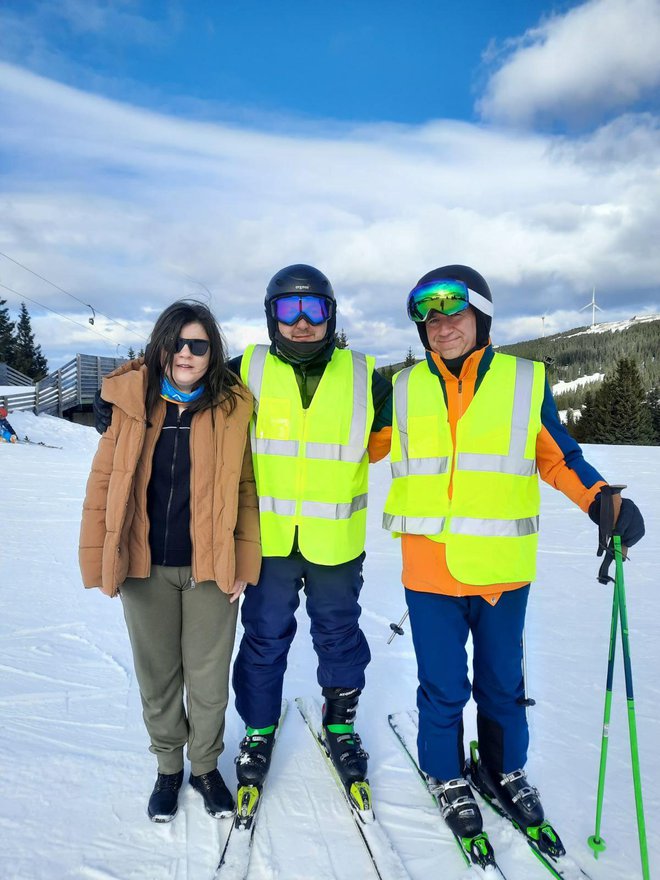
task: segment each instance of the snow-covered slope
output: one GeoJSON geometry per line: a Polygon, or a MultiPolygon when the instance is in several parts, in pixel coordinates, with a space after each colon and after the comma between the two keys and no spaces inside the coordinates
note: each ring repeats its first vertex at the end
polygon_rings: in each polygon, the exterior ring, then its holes
{"type": "MultiPolygon", "coordinates": [[[[149,752],[120,602],[82,588],[77,567],[77,538],[84,485],[97,440],[94,431],[51,418],[17,413],[9,417],[19,433],[63,448],[0,444],[0,484],[3,489],[0,696],[0,878],[10,880],[211,880],[226,827],[206,815],[200,799],[186,784],[178,817],[168,826],[150,824],[144,808],[155,777],[155,761],[149,752]]],[[[603,827],[608,849],[595,863],[585,842],[593,827],[612,591],[596,583],[595,526],[560,494],[544,486],[539,576],[531,594],[527,631],[528,689],[538,704],[530,712],[532,740],[528,769],[568,847],[596,880],[633,880],[640,877],[622,673],[617,667],[603,827]]],[[[385,461],[373,467],[362,621],[374,654],[357,721],[370,757],[376,811],[414,880],[469,878],[440,820],[388,728],[387,712],[415,706],[415,660],[408,631],[388,647],[389,621],[398,620],[405,606],[400,581],[399,544],[379,528],[389,477],[385,461]]],[[[315,745],[296,711],[290,711],[281,733],[256,834],[250,880],[342,880],[374,877],[373,870],[315,745]]],[[[657,576],[660,448],[589,447],[588,458],[612,481],[624,481],[646,515],[648,535],[625,565],[640,745],[650,849],[660,849],[660,683],[660,590],[657,576]]],[[[487,826],[509,880],[539,880],[549,877],[520,840],[487,813],[487,826]]],[[[316,695],[315,662],[303,609],[285,683],[285,695],[316,695]]],[[[234,783],[233,756],[242,731],[233,706],[229,712],[221,772],[234,783]]],[[[473,707],[466,714],[466,738],[475,732],[473,707]]]]}
{"type": "Polygon", "coordinates": [[[579,387],[601,381],[604,377],[604,373],[597,373],[587,376],[583,376],[571,381],[559,381],[552,386],[552,391],[554,395],[565,393],[565,392],[574,390],[579,387]]]}
{"type": "Polygon", "coordinates": [[[572,334],[560,334],[566,338],[570,338],[589,333],[595,333],[618,332],[643,324],[660,321],[660,314],[650,314],[646,315],[635,316],[625,321],[597,323],[594,325],[572,334]]]}

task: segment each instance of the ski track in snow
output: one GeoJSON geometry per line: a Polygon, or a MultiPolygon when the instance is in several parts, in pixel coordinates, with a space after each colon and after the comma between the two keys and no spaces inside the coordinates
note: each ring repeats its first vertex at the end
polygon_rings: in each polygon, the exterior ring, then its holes
{"type": "MultiPolygon", "coordinates": [[[[48,417],[13,412],[10,419],[19,434],[64,448],[0,445],[0,472],[7,510],[0,526],[4,565],[0,612],[0,880],[212,880],[229,826],[207,816],[200,796],[184,783],[178,815],[169,826],[149,823],[145,806],[157,772],[142,723],[140,702],[120,602],[82,588],[77,565],[77,543],[82,496],[98,438],[93,430],[48,417]]],[[[531,591],[526,636],[529,692],[538,702],[530,712],[529,779],[540,788],[547,811],[571,853],[595,880],[637,880],[641,877],[632,788],[622,666],[618,646],[602,834],[608,847],[596,862],[585,842],[593,832],[611,608],[611,588],[597,584],[596,529],[587,518],[560,494],[544,485],[538,578],[531,591]]],[[[472,876],[387,724],[387,714],[415,706],[416,667],[408,628],[388,646],[389,622],[399,620],[406,606],[400,581],[399,544],[379,527],[390,477],[386,462],[372,467],[362,623],[373,653],[357,724],[369,753],[375,812],[414,880],[469,880],[472,876]]],[[[274,757],[255,834],[249,880],[340,880],[376,876],[341,796],[298,712],[290,705],[274,757]]],[[[652,877],[660,844],[660,681],[660,597],[657,571],[660,500],[660,448],[586,447],[587,458],[612,482],[625,481],[647,520],[647,537],[632,553],[625,571],[640,753],[652,877]]],[[[506,822],[484,808],[485,822],[508,880],[540,880],[549,876],[506,822]]],[[[308,619],[301,608],[298,634],[290,654],[284,694],[288,697],[318,695],[308,619]]],[[[231,705],[219,768],[230,785],[236,784],[233,759],[243,728],[231,705]]],[[[465,712],[466,741],[477,733],[473,704],[465,712]]]]}

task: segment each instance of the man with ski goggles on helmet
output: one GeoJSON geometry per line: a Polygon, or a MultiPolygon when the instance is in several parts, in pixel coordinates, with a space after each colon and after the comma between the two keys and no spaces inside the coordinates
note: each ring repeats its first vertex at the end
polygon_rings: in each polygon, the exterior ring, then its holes
{"type": "Polygon", "coordinates": [[[259,584],[245,591],[241,614],[244,633],[234,667],[233,680],[237,709],[247,728],[236,762],[239,787],[260,790],[268,769],[279,716],[287,655],[296,631],[295,614],[303,587],[314,648],[318,658],[317,678],[325,700],[322,722],[324,740],[343,783],[359,809],[370,809],[370,796],[367,781],[367,757],[353,724],[371,653],[359,625],[367,504],[367,475],[372,436],[391,425],[391,385],[374,370],[374,358],[335,346],[336,304],[332,286],[324,274],[312,266],[297,263],[275,273],[266,290],[265,305],[270,345],[252,345],[229,365],[251,389],[256,402],[251,433],[254,470],[259,498],[263,562],[259,584]]]}
{"type": "MultiPolygon", "coordinates": [[[[494,801],[550,856],[562,855],[563,845],[545,821],[538,791],[528,784],[524,770],[529,739],[522,665],[522,638],[528,594],[535,572],[540,506],[538,476],[561,491],[598,523],[604,478],[584,459],[581,448],[561,424],[542,364],[494,352],[489,340],[493,308],[491,292],[482,275],[467,266],[449,264],[425,274],[408,295],[407,310],[425,348],[425,359],[394,376],[391,448],[392,485],[385,506],[383,526],[402,538],[403,581],[418,665],[419,763],[442,807],[443,817],[471,859],[485,866],[492,862],[492,848],[483,834],[482,819],[468,780],[494,801]],[[472,693],[477,705],[478,746],[465,773],[462,713],[470,695],[465,645],[470,632],[474,648],[472,693]]],[[[645,534],[642,516],[633,501],[624,498],[616,525],[624,545],[631,546],[645,534]]]]}

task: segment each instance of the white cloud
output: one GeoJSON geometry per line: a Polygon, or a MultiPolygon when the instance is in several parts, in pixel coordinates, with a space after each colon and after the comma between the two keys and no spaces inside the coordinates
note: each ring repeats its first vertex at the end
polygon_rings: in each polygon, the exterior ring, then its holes
{"type": "MultiPolygon", "coordinates": [[[[461,261],[475,267],[489,280],[496,302],[494,340],[507,343],[540,323],[540,314],[574,310],[575,300],[587,302],[594,283],[603,309],[619,307],[623,288],[632,314],[659,308],[660,253],[655,243],[660,217],[660,132],[653,116],[628,116],[577,140],[442,121],[418,127],[372,125],[324,132],[320,122],[294,136],[177,119],[138,109],[68,88],[7,64],[0,64],[0,162],[12,173],[0,178],[0,249],[106,314],[143,331],[159,310],[179,296],[208,297],[236,354],[247,341],[264,341],[263,294],[269,277],[279,268],[295,261],[316,264],[332,279],[339,302],[338,327],[344,327],[352,345],[377,354],[381,361],[402,359],[409,345],[419,346],[416,330],[405,318],[405,296],[420,276],[435,266],[461,261]]],[[[82,314],[79,304],[0,257],[0,282],[62,313],[82,314]]],[[[52,363],[74,340],[52,318],[42,319],[38,339],[52,363]]],[[[134,334],[120,333],[107,343],[90,332],[79,350],[104,354],[118,342],[140,346],[134,334]]]]}
{"type": "Polygon", "coordinates": [[[555,15],[517,39],[510,41],[504,46],[499,68],[491,77],[478,109],[485,118],[507,124],[553,123],[557,121],[585,125],[604,118],[610,113],[633,107],[641,99],[648,98],[660,83],[660,0],[589,0],[561,15],[555,15]]]}

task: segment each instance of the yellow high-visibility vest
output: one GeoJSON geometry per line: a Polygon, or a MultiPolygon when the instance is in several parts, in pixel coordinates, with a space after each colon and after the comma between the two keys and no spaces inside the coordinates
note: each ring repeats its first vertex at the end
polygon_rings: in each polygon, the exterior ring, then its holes
{"type": "Polygon", "coordinates": [[[541,411],[546,375],[543,364],[496,353],[473,399],[456,425],[456,449],[453,445],[447,410],[440,383],[425,361],[398,373],[394,381],[394,406],[391,463],[393,482],[384,508],[383,527],[395,533],[420,534],[446,545],[446,558],[450,573],[464,584],[477,585],[531,581],[535,578],[540,506],[540,498],[536,460],[536,440],[541,428],[541,411]],[[449,498],[450,479],[453,493],[449,498]]]}
{"type": "Polygon", "coordinates": [[[374,415],[371,386],[375,359],[353,351],[336,349],[326,367],[308,409],[304,410],[293,367],[270,353],[267,345],[248,346],[242,359],[241,377],[255,396],[256,411],[251,424],[251,444],[259,505],[263,556],[286,556],[291,552],[297,527],[299,549],[306,559],[317,564],[336,565],[355,558],[364,550],[368,488],[368,459],[367,446],[374,415]]]}

